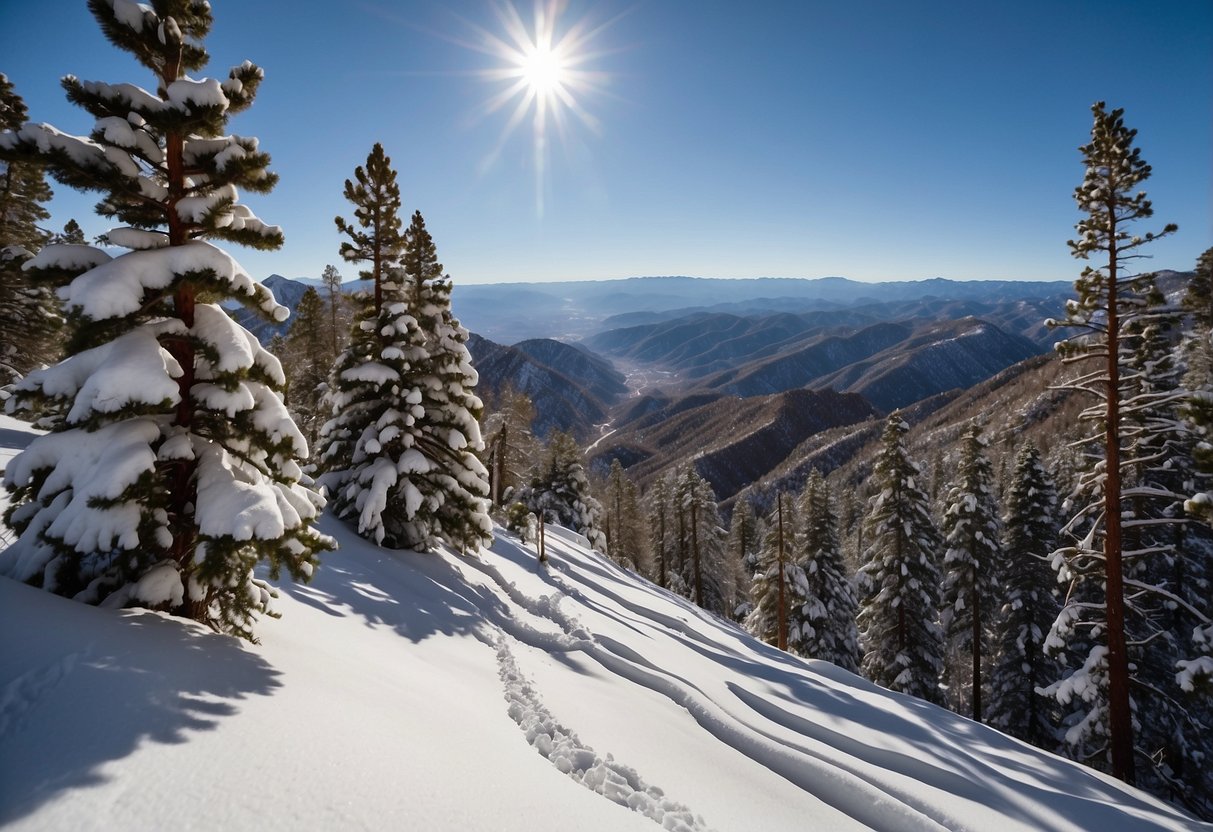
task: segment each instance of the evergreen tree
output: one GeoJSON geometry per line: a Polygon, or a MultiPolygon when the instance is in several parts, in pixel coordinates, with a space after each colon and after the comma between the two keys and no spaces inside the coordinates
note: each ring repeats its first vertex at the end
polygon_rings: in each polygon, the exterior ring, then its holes
{"type": "Polygon", "coordinates": [[[1179,412],[1189,393],[1181,385],[1179,312],[1156,287],[1152,274],[1142,279],[1146,307],[1126,324],[1123,421],[1124,574],[1127,591],[1126,632],[1137,733],[1138,781],[1145,788],[1188,804],[1198,813],[1213,810],[1194,801],[1197,794],[1209,793],[1203,762],[1213,751],[1208,704],[1189,698],[1176,671],[1200,651],[1190,634],[1213,614],[1208,577],[1213,547],[1213,530],[1184,516],[1183,502],[1200,476],[1194,459],[1196,441],[1179,412]]]}
{"type": "Polygon", "coordinates": [[[48,246],[29,265],[54,281],[72,278],[62,293],[73,328],[67,358],[55,367],[30,373],[15,389],[17,407],[37,407],[50,402],[62,413],[52,432],[36,439],[9,465],[5,479],[14,499],[5,519],[21,536],[3,555],[4,573],[79,600],[153,607],[206,622],[219,630],[250,638],[256,615],[267,610],[273,591],[252,573],[259,560],[268,560],[272,578],[284,567],[297,579],[311,575],[318,551],[333,545],[310,526],[323,501],[299,483],[306,442],[281,402],[281,365],[217,303],[236,299],[283,321],[288,311],[209,240],[224,240],[263,249],[280,247],[283,235],[237,202],[238,187],[265,194],[277,183],[256,140],[225,134],[228,116],[251,105],[263,72],[248,61],[232,70],[225,81],[187,77],[209,60],[201,44],[212,23],[209,5],[198,0],[170,0],[136,8],[93,0],[88,4],[106,36],[156,75],[155,93],[127,84],[86,83],[68,75],[62,82],[69,99],[98,119],[87,139],[30,123],[0,136],[0,154],[11,163],[40,163],[64,185],[103,193],[98,212],[127,225],[107,233],[112,244],[133,250],[116,258],[84,245],[48,246]]]}
{"type": "Polygon", "coordinates": [[[423,417],[420,390],[405,386],[405,378],[423,359],[417,322],[407,311],[399,262],[405,242],[400,232],[400,196],[394,168],[378,142],[368,156],[366,167],[357,166],[354,180],[345,180],[345,196],[355,207],[356,227],[339,216],[334,219],[339,231],[351,238],[341,243],[341,255],[349,262],[369,264],[360,274],[372,284],[372,292],[359,294],[349,343],[334,365],[324,407],[333,417],[321,428],[321,481],[330,496],[333,514],[356,527],[359,534],[389,548],[428,547],[428,538],[412,522],[423,498],[411,479],[426,463],[416,449],[417,421],[423,417]]]}
{"type": "MultiPolygon", "coordinates": [[[[1213,344],[1213,248],[1209,248],[1198,259],[1194,275],[1187,288],[1184,304],[1194,319],[1193,331],[1183,344],[1188,369],[1183,382],[1189,396],[1183,404],[1182,411],[1196,441],[1193,454],[1197,470],[1188,489],[1192,496],[1185,504],[1185,511],[1213,527],[1213,487],[1210,479],[1213,474],[1213,344]]],[[[1207,696],[1213,693],[1213,620],[1193,627],[1190,638],[1192,659],[1181,660],[1181,684],[1188,690],[1200,690],[1207,696]]],[[[1207,599],[1213,592],[1213,563],[1205,557],[1188,584],[1195,591],[1204,591],[1207,599]]]]}
{"type": "Polygon", "coordinates": [[[1071,383],[1075,388],[1092,394],[1098,402],[1082,415],[1098,425],[1104,456],[1080,484],[1088,499],[1062,531],[1071,542],[1058,551],[1054,560],[1060,579],[1071,585],[1063,608],[1048,637],[1051,651],[1061,651],[1080,629],[1094,636],[1079,667],[1050,689],[1063,705],[1082,699],[1087,712],[1066,736],[1082,758],[1095,760],[1106,745],[1112,775],[1128,782],[1135,782],[1134,737],[1126,617],[1122,476],[1124,469],[1122,433],[1126,392],[1123,377],[1128,352],[1123,337],[1147,306],[1147,291],[1140,276],[1127,276],[1125,267],[1140,256],[1138,248],[1177,229],[1168,224],[1161,233],[1131,236],[1128,224],[1153,215],[1152,205],[1138,186],[1151,172],[1133,142],[1136,132],[1124,126],[1122,110],[1107,111],[1102,101],[1092,107],[1094,119],[1090,143],[1080,148],[1087,171],[1074,196],[1085,216],[1078,224],[1079,239],[1068,242],[1074,256],[1085,261],[1098,256],[1100,265],[1086,266],[1076,284],[1077,299],[1067,302],[1067,315],[1060,325],[1080,328],[1081,334],[1058,346],[1068,362],[1091,361],[1094,366],[1071,383]]]}
{"type": "Polygon", "coordinates": [[[797,652],[806,657],[828,661],[852,672],[858,672],[860,655],[859,638],[856,622],[858,607],[852,583],[847,574],[837,533],[837,522],[829,486],[815,467],[811,472],[801,499],[801,524],[802,532],[797,565],[805,581],[803,607],[793,615],[800,627],[793,639],[797,652]]]}
{"type": "Polygon", "coordinates": [[[720,523],[715,495],[710,483],[698,474],[692,465],[687,464],[677,471],[673,491],[675,518],[678,530],[678,548],[679,578],[685,594],[698,605],[721,616],[726,616],[735,608],[737,577],[740,565],[725,548],[725,536],[720,523]]]}
{"type": "Polygon", "coordinates": [[[647,551],[646,530],[643,523],[643,516],[638,509],[638,495],[636,487],[627,476],[618,459],[613,459],[605,487],[605,530],[610,557],[627,568],[640,572],[647,571],[647,551]]]}
{"type": "Polygon", "coordinates": [[[477,455],[484,450],[479,421],[484,407],[474,391],[479,380],[466,345],[470,334],[451,313],[451,282],[437,259],[436,247],[419,210],[413,216],[406,235],[407,245],[403,260],[409,312],[417,322],[424,357],[404,379],[420,391],[423,413],[417,447],[430,464],[416,484],[426,499],[421,511],[433,534],[464,550],[490,545],[492,538],[489,513],[489,474],[477,455]]]}
{"type": "MultiPolygon", "coordinates": [[[[59,348],[56,337],[61,320],[51,286],[36,284],[22,267],[47,241],[49,236],[38,225],[50,216],[43,204],[53,196],[40,164],[0,161],[0,386],[19,379],[34,368],[58,358],[59,348]]],[[[27,112],[24,102],[4,75],[0,73],[0,130],[17,131],[26,120],[27,112]]]]}
{"type": "Polygon", "coordinates": [[[738,605],[734,614],[737,619],[742,620],[749,615],[753,608],[749,598],[752,582],[758,571],[758,561],[763,535],[749,500],[743,497],[738,499],[733,510],[726,548],[732,558],[741,564],[739,579],[738,595],[742,600],[738,605]]]}
{"type": "Polygon", "coordinates": [[[870,501],[863,535],[868,546],[856,581],[861,598],[858,624],[865,653],[861,665],[863,675],[880,685],[938,703],[942,700],[938,684],[943,662],[943,641],[938,619],[941,575],[937,559],[941,541],[930,515],[928,497],[919,485],[920,467],[909,458],[903,442],[909,427],[899,412],[892,413],[887,419],[872,477],[880,490],[870,501]]]}
{"type": "Polygon", "coordinates": [[[653,557],[652,579],[663,588],[670,586],[670,575],[672,566],[677,573],[677,565],[674,559],[674,546],[675,532],[673,494],[674,490],[672,474],[658,479],[651,488],[646,500],[651,549],[653,557]]]}
{"type": "MultiPolygon", "coordinates": [[[[51,216],[42,204],[52,199],[52,191],[46,181],[40,160],[16,161],[6,158],[0,161],[0,245],[22,246],[32,255],[48,241],[48,235],[39,226],[51,216]]],[[[28,111],[24,101],[4,74],[0,73],[0,131],[18,131],[26,122],[28,111]]]]}
{"type": "Polygon", "coordinates": [[[356,166],[354,180],[345,180],[344,197],[354,206],[355,226],[340,216],[334,218],[338,231],[349,238],[341,243],[340,254],[349,263],[369,263],[369,268],[360,272],[360,276],[372,283],[371,301],[376,315],[384,303],[382,284],[400,264],[405,245],[399,214],[401,202],[395,171],[381,144],[376,142],[367,158],[366,167],[356,166]]]}
{"type": "Polygon", "coordinates": [[[529,397],[507,385],[492,399],[492,406],[487,409],[484,423],[485,443],[484,460],[489,473],[490,501],[493,506],[505,506],[510,500],[510,495],[525,483],[538,455],[538,444],[531,431],[531,425],[534,419],[534,407],[529,397]]]}
{"type": "Polygon", "coordinates": [[[280,355],[288,381],[288,405],[296,421],[312,446],[317,442],[320,428],[327,419],[322,405],[327,377],[332,365],[333,357],[328,353],[329,343],[325,336],[325,319],[323,303],[318,292],[309,286],[301,298],[280,355]]]}
{"type": "Polygon", "coordinates": [[[585,536],[593,549],[606,553],[607,543],[601,528],[601,506],[591,493],[581,451],[572,435],[559,431],[552,431],[542,464],[530,484],[519,491],[516,499],[547,523],[557,523],[585,536]]]}
{"type": "Polygon", "coordinates": [[[949,492],[944,520],[945,543],[944,576],[941,622],[950,660],[946,663],[944,679],[955,711],[963,709],[967,699],[974,720],[982,722],[985,650],[996,587],[993,567],[999,561],[998,541],[1001,534],[994,497],[992,472],[979,426],[972,424],[964,434],[957,481],[949,492]],[[964,695],[964,687],[969,687],[969,697],[964,695]]]}
{"type": "Polygon", "coordinates": [[[347,307],[340,289],[342,276],[336,267],[330,264],[325,266],[321,279],[327,295],[328,324],[327,329],[329,341],[328,348],[330,364],[336,360],[344,346],[346,339],[344,333],[348,332],[349,326],[347,307]]]}
{"type": "Polygon", "coordinates": [[[471,391],[477,381],[466,346],[467,333],[450,314],[449,287],[423,224],[407,238],[400,231],[400,198],[395,172],[381,145],[375,144],[364,168],[359,166],[345,188],[346,197],[355,205],[357,228],[338,216],[337,227],[350,238],[340,249],[346,261],[370,263],[362,275],[373,283],[373,294],[360,298],[350,342],[334,368],[329,399],[334,417],[323,428],[325,476],[322,481],[334,496],[334,514],[357,525],[359,533],[385,546],[426,551],[443,539],[464,552],[491,542],[491,523],[487,513],[488,473],[474,454],[483,448],[478,421],[481,404],[471,391]]]}
{"type": "Polygon", "coordinates": [[[79,245],[83,245],[88,243],[82,228],[74,218],[70,218],[65,224],[61,232],[52,236],[51,242],[58,244],[79,245]]]}
{"type": "Polygon", "coordinates": [[[1037,449],[1029,442],[1018,453],[1006,502],[1002,548],[993,570],[1002,601],[999,614],[993,617],[991,639],[993,659],[990,675],[989,725],[1047,750],[1056,749],[1059,740],[1057,706],[1035,692],[1055,678],[1057,663],[1043,653],[1044,639],[1057,615],[1059,604],[1054,592],[1056,581],[1047,561],[1056,541],[1056,498],[1052,481],[1043,467],[1037,449]]]}
{"type": "Polygon", "coordinates": [[[789,500],[781,492],[776,495],[776,504],[759,552],[756,572],[751,587],[751,599],[752,611],[745,620],[746,629],[758,638],[783,650],[798,648],[800,632],[800,611],[808,605],[805,591],[807,584],[804,574],[795,557],[794,521],[789,500]]]}

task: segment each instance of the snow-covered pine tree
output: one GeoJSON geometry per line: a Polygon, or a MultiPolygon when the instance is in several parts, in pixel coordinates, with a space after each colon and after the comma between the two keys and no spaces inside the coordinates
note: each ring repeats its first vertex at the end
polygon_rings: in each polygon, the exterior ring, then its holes
{"type": "Polygon", "coordinates": [[[325,406],[333,417],[321,428],[321,484],[327,489],[334,515],[353,525],[361,536],[392,548],[426,547],[429,541],[412,521],[424,498],[411,479],[427,462],[417,449],[418,421],[424,417],[420,390],[404,381],[425,358],[417,321],[408,313],[400,261],[405,243],[399,218],[400,196],[394,169],[381,144],[375,143],[365,167],[357,166],[354,179],[345,181],[345,197],[354,205],[356,225],[336,216],[337,229],[349,238],[341,243],[341,255],[349,262],[369,264],[360,274],[373,288],[355,298],[356,309],[348,345],[333,366],[325,406]]]}
{"type": "Polygon", "coordinates": [[[1142,279],[1146,307],[1125,326],[1124,341],[1126,357],[1122,381],[1127,393],[1123,408],[1124,567],[1127,592],[1126,625],[1139,758],[1149,763],[1138,770],[1138,783],[1147,789],[1187,803],[1198,813],[1213,811],[1213,804],[1199,805],[1197,795],[1209,794],[1212,780],[1202,776],[1204,761],[1213,751],[1208,705],[1187,695],[1175,673],[1181,661],[1190,661],[1200,651],[1191,638],[1192,630],[1213,617],[1208,578],[1213,546],[1213,531],[1184,515],[1183,504],[1198,476],[1194,456],[1195,439],[1179,412],[1189,396],[1181,384],[1182,369],[1176,360],[1180,338],[1180,312],[1156,286],[1152,275],[1142,279]]]}
{"type": "Polygon", "coordinates": [[[803,606],[794,617],[798,621],[799,631],[792,640],[798,653],[806,657],[828,661],[857,674],[860,660],[859,637],[856,621],[858,607],[853,586],[845,565],[837,532],[837,521],[829,485],[815,467],[810,474],[800,501],[801,531],[797,564],[805,581],[803,606]]]}
{"type": "MultiPolygon", "coordinates": [[[[59,352],[56,334],[62,322],[51,286],[35,283],[22,267],[47,241],[48,236],[39,225],[50,216],[43,204],[51,199],[52,193],[40,165],[0,160],[0,385],[8,384],[22,377],[33,368],[54,361],[59,352]]],[[[0,72],[0,130],[16,131],[26,122],[27,107],[5,75],[0,72]]]]}
{"type": "Polygon", "coordinates": [[[404,382],[420,391],[423,416],[419,421],[416,447],[428,464],[414,480],[425,501],[418,507],[415,519],[418,529],[424,529],[430,545],[439,538],[462,550],[475,550],[492,542],[492,524],[489,515],[489,473],[476,454],[484,450],[479,421],[484,406],[474,391],[479,379],[467,347],[468,332],[453,315],[451,305],[451,280],[437,259],[436,247],[419,210],[415,211],[406,234],[407,245],[403,259],[408,310],[417,321],[424,359],[412,367],[404,382]]]}
{"type": "Polygon", "coordinates": [[[116,258],[84,245],[47,247],[29,265],[66,275],[89,267],[60,292],[73,326],[68,358],[52,368],[32,372],[16,388],[14,401],[19,408],[54,400],[64,413],[52,432],[36,439],[7,467],[6,484],[14,496],[6,519],[21,535],[2,560],[6,575],[94,604],[149,606],[205,622],[216,629],[251,639],[256,615],[267,610],[273,591],[252,573],[258,561],[268,561],[272,578],[283,568],[305,580],[315,567],[316,553],[334,544],[311,527],[323,501],[299,483],[306,442],[286,411],[279,392],[284,380],[279,362],[230,317],[218,301],[234,298],[283,321],[288,311],[210,240],[224,240],[262,249],[278,248],[283,235],[237,202],[238,188],[265,194],[277,181],[255,139],[224,134],[228,116],[250,106],[263,73],[247,60],[222,81],[187,77],[209,60],[201,42],[212,24],[210,6],[201,0],[164,0],[152,6],[90,0],[89,7],[107,38],[155,74],[155,93],[132,85],[62,79],[69,99],[98,119],[90,137],[75,137],[45,125],[28,124],[0,136],[0,152],[9,162],[40,163],[64,185],[103,193],[98,212],[127,225],[107,233],[110,243],[133,250],[116,258]]]}
{"type": "Polygon", "coordinates": [[[857,620],[864,652],[861,668],[863,675],[880,685],[937,703],[943,702],[938,680],[943,666],[943,640],[938,618],[941,576],[938,562],[941,540],[929,513],[929,499],[919,484],[921,468],[908,457],[903,438],[910,428],[899,412],[891,413],[886,422],[872,476],[879,491],[870,500],[864,532],[867,547],[857,580],[861,608],[857,620]]]}
{"type": "Polygon", "coordinates": [[[581,450],[572,435],[554,430],[550,436],[544,458],[530,484],[519,490],[517,500],[547,523],[556,523],[584,535],[595,550],[605,553],[607,549],[606,539],[601,527],[601,506],[591,493],[581,450]]]}
{"type": "Polygon", "coordinates": [[[806,580],[796,559],[795,522],[791,508],[791,500],[779,491],[758,556],[757,569],[750,588],[751,611],[745,620],[746,629],[758,638],[783,650],[799,648],[800,613],[806,606],[806,580]]]}
{"type": "Polygon", "coordinates": [[[1068,241],[1073,255],[1081,260],[1101,259],[1099,266],[1086,266],[1076,284],[1077,299],[1068,301],[1066,318],[1049,324],[1080,328],[1080,333],[1057,346],[1067,362],[1092,362],[1093,367],[1071,382],[1072,387],[1095,396],[1097,402],[1082,417],[1096,423],[1104,456],[1079,484],[1088,500],[1062,530],[1069,543],[1053,555],[1060,580],[1071,586],[1064,606],[1048,637],[1050,652],[1061,652],[1079,629],[1095,635],[1087,654],[1065,679],[1049,687],[1063,705],[1082,699],[1086,713],[1067,733],[1067,741],[1076,747],[1087,746],[1079,755],[1094,761],[1106,744],[1112,775],[1128,782],[1135,782],[1134,731],[1130,690],[1130,664],[1126,634],[1126,603],[1122,521],[1123,425],[1126,390],[1122,378],[1128,353],[1122,340],[1127,328],[1147,307],[1140,276],[1125,275],[1127,265],[1139,257],[1138,248],[1177,230],[1174,224],[1139,237],[1129,234],[1128,224],[1154,215],[1151,203],[1138,187],[1151,171],[1133,142],[1137,131],[1125,127],[1122,109],[1107,111],[1102,101],[1092,106],[1093,124],[1090,143],[1080,148],[1087,171],[1074,196],[1085,215],[1078,224],[1079,239],[1068,241]]]}
{"type": "Polygon", "coordinates": [[[1017,453],[1012,479],[1006,497],[1001,551],[992,568],[1001,603],[998,613],[992,617],[990,686],[988,724],[1047,750],[1055,750],[1060,740],[1056,703],[1035,691],[1056,678],[1057,663],[1043,652],[1044,639],[1059,612],[1055,577],[1047,562],[1056,542],[1056,497],[1052,480],[1041,464],[1039,451],[1029,442],[1017,453]]]}
{"type": "Polygon", "coordinates": [[[957,479],[948,494],[944,518],[945,552],[943,567],[944,584],[940,617],[949,659],[945,664],[944,679],[952,709],[959,711],[971,709],[972,718],[979,722],[983,719],[984,666],[987,662],[986,652],[991,614],[995,608],[996,588],[993,569],[1000,556],[998,545],[1001,531],[996,508],[991,465],[985,451],[986,443],[977,424],[973,423],[964,432],[957,479]]]}
{"type": "MultiPolygon", "coordinates": [[[[1184,504],[1188,513],[1203,520],[1206,524],[1213,525],[1213,487],[1209,478],[1213,475],[1213,248],[1209,248],[1198,259],[1194,275],[1185,294],[1184,305],[1194,319],[1193,331],[1184,343],[1184,354],[1188,365],[1184,383],[1189,397],[1183,407],[1183,413],[1197,440],[1193,451],[1199,475],[1188,489],[1193,496],[1184,504]]],[[[1183,661],[1181,667],[1181,685],[1188,690],[1201,690],[1206,696],[1213,695],[1213,623],[1195,626],[1191,635],[1194,657],[1183,661]]],[[[1213,579],[1213,565],[1207,562],[1203,579],[1206,590],[1213,579]]]]}

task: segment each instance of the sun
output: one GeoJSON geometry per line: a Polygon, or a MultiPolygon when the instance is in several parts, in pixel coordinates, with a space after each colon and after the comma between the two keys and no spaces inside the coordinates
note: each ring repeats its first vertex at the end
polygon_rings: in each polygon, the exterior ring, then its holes
{"type": "Polygon", "coordinates": [[[511,135],[528,118],[531,126],[536,192],[536,211],[541,217],[544,206],[545,175],[551,135],[566,141],[574,120],[593,132],[598,133],[598,121],[586,110],[585,101],[593,95],[605,91],[607,73],[593,69],[593,62],[603,54],[592,49],[595,37],[614,20],[593,28],[585,18],[566,26],[562,20],[566,4],[560,0],[536,0],[531,23],[526,22],[515,6],[508,2],[494,6],[501,28],[499,34],[481,30],[482,45],[475,47],[501,63],[480,74],[501,87],[485,104],[484,115],[489,116],[500,111],[509,112],[499,140],[482,165],[485,170],[494,165],[511,135]]]}
{"type": "Polygon", "coordinates": [[[560,54],[547,47],[536,46],[530,49],[526,54],[522,55],[519,68],[525,81],[531,92],[538,96],[552,95],[558,87],[563,87],[566,78],[566,70],[565,63],[560,54]]]}

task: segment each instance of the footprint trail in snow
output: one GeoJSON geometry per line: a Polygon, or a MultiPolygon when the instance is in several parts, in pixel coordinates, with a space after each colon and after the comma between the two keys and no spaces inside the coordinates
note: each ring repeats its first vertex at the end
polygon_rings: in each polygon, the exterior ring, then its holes
{"type": "Polygon", "coordinates": [[[685,806],[667,798],[659,788],[648,786],[634,769],[616,762],[609,753],[604,758],[582,742],[575,733],[558,722],[544,706],[535,688],[521,673],[503,633],[497,640],[497,657],[500,677],[504,685],[509,715],[523,731],[529,744],[559,770],[590,790],[651,819],[662,827],[673,832],[707,832],[708,828],[702,819],[685,806]]]}

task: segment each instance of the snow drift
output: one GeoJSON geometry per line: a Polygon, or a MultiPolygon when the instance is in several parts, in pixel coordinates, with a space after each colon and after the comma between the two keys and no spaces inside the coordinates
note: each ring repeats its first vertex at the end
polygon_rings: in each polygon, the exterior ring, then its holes
{"type": "MultiPolygon", "coordinates": [[[[434,830],[845,830],[1127,830],[1211,828],[1132,788],[919,700],[890,693],[829,664],[802,661],[771,648],[588,551],[578,536],[553,530],[548,536],[551,564],[541,568],[532,550],[498,529],[498,542],[478,558],[380,550],[326,518],[322,529],[341,540],[308,586],[284,585],[277,606],[284,617],[259,624],[260,645],[250,645],[153,612],[99,610],[0,578],[0,825],[14,829],[287,829],[368,828],[434,830]]],[[[17,422],[0,423],[0,445],[18,446],[29,438],[17,422]]]]}

